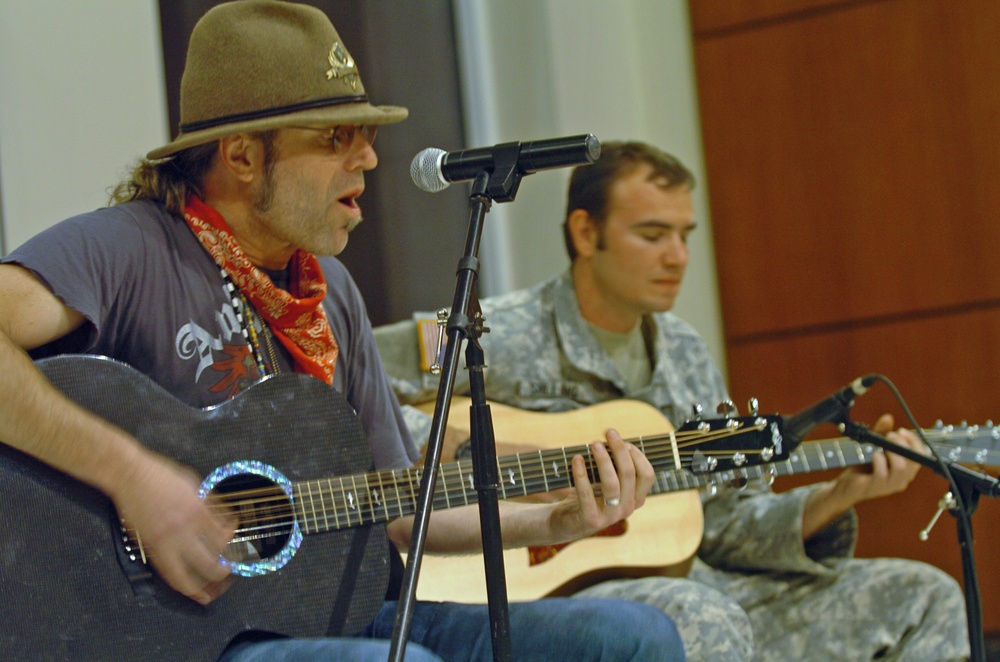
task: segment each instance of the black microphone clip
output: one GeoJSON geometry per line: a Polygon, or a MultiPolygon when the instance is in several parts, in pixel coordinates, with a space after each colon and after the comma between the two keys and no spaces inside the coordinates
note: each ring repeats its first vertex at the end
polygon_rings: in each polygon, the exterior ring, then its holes
{"type": "Polygon", "coordinates": [[[801,442],[805,436],[814,428],[820,424],[843,421],[846,417],[849,410],[853,405],[855,397],[864,394],[878,379],[874,374],[857,378],[844,388],[806,408],[794,415],[784,419],[784,438],[794,446],[801,442]]]}

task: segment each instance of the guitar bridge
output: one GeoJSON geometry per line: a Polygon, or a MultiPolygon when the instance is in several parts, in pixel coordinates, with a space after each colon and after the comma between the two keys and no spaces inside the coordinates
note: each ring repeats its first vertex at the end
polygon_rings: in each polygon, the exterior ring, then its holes
{"type": "Polygon", "coordinates": [[[154,588],[152,583],[153,575],[141,539],[136,531],[129,529],[124,520],[120,519],[112,507],[112,521],[116,523],[114,533],[116,553],[120,565],[134,592],[138,596],[153,596],[154,588]]]}

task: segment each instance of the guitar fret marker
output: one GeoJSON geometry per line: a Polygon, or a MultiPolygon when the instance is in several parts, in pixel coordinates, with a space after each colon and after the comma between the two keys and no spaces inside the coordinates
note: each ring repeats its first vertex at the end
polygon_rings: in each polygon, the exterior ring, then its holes
{"type": "Polygon", "coordinates": [[[338,510],[336,504],[336,502],[333,485],[331,479],[326,479],[327,484],[330,498],[331,506],[334,516],[335,527],[339,529],[340,527],[338,510]]]}
{"type": "MultiPolygon", "coordinates": [[[[506,487],[505,483],[501,480],[498,484],[501,494],[501,498],[505,499],[507,498],[506,487]]],[[[502,472],[502,468],[500,464],[500,460],[498,457],[497,462],[497,468],[498,474],[502,472]]]]}
{"type": "Polygon", "coordinates": [[[338,482],[340,483],[340,488],[344,504],[345,504],[345,510],[344,512],[346,521],[348,526],[351,524],[350,509],[346,507],[349,502],[348,497],[348,493],[344,484],[344,479],[340,478],[338,482]]]}

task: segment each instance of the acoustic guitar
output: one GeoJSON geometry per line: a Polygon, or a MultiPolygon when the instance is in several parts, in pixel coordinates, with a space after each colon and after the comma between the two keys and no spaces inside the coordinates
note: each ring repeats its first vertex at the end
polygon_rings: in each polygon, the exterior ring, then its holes
{"type": "MultiPolygon", "coordinates": [[[[373,471],[371,456],[353,409],[340,393],[314,378],[289,373],[267,377],[220,406],[204,409],[189,408],[143,375],[122,363],[100,357],[66,356],[38,361],[39,369],[72,400],[132,434],[144,445],[195,469],[204,478],[200,493],[232,511],[238,520],[237,531],[222,560],[238,577],[227,593],[204,607],[171,590],[154,572],[141,540],[119,519],[110,501],[100,492],[0,443],[0,497],[4,505],[0,562],[0,656],[4,659],[70,659],[215,660],[234,637],[251,629],[296,637],[351,635],[366,627],[380,608],[388,584],[388,543],[384,522],[415,512],[421,468],[373,471]]],[[[707,457],[720,467],[745,466],[781,456],[780,419],[755,418],[742,421],[718,421],[647,442],[643,448],[655,465],[682,480],[693,479],[707,457]]],[[[586,445],[514,455],[498,459],[503,499],[571,486],[570,458],[584,454],[592,480],[597,471],[586,445]]],[[[438,510],[477,502],[470,461],[442,464],[432,505],[438,510]]]]}
{"type": "MultiPolygon", "coordinates": [[[[703,518],[699,490],[715,489],[721,485],[742,487],[747,481],[868,464],[877,448],[846,438],[804,442],[791,450],[787,458],[768,463],[691,476],[679,486],[674,474],[659,472],[651,493],[656,494],[622,523],[598,535],[554,548],[511,549],[503,552],[508,600],[530,600],[553,596],[566,596],[602,581],[627,577],[685,576],[703,535],[703,518]]],[[[543,449],[595,434],[612,426],[626,436],[657,437],[668,433],[673,428],[656,407],[635,400],[615,400],[577,410],[557,413],[532,412],[490,402],[496,442],[511,450],[522,441],[543,449]]],[[[483,555],[447,556],[426,556],[423,560],[416,594],[423,600],[487,601],[483,555]]],[[[1000,466],[1000,430],[994,426],[946,426],[940,423],[923,432],[938,453],[950,461],[987,466],[1000,466]]],[[[471,401],[459,396],[452,401],[452,419],[458,429],[469,428],[454,413],[464,411],[471,401]]]]}

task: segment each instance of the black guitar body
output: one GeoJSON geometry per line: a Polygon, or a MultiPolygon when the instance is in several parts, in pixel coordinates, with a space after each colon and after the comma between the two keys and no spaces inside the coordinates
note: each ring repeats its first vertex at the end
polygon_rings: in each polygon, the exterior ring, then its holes
{"type": "MultiPolygon", "coordinates": [[[[383,525],[366,525],[304,538],[298,552],[283,568],[254,578],[237,577],[227,592],[205,608],[169,589],[124,541],[120,523],[109,500],[99,492],[0,443],[0,497],[4,508],[0,525],[0,658],[15,660],[41,659],[104,660],[120,659],[171,660],[215,659],[235,636],[251,629],[291,636],[352,635],[370,623],[383,600],[388,579],[387,536],[383,525]]],[[[117,362],[97,357],[66,356],[38,361],[38,366],[57,387],[81,405],[128,431],[150,448],[192,467],[202,476],[233,460],[255,460],[273,466],[293,482],[370,471],[373,462],[359,422],[341,393],[312,378],[291,374],[268,377],[219,407],[202,410],[187,407],[139,372],[117,362]]]]}

